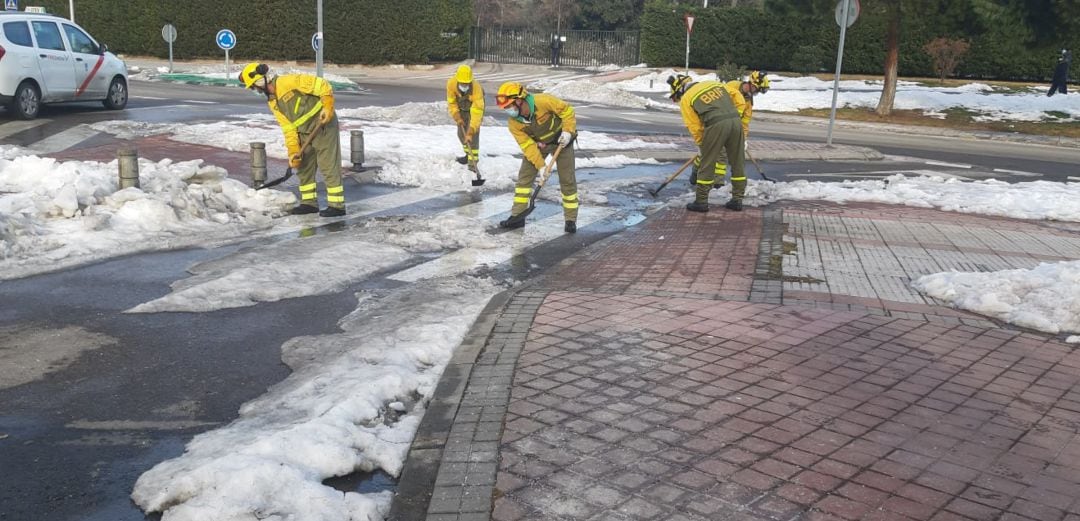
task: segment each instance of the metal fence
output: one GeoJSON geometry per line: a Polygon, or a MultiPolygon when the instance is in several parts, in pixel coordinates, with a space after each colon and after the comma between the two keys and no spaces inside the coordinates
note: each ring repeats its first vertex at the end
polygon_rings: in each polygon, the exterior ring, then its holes
{"type": "MultiPolygon", "coordinates": [[[[588,67],[608,65],[631,66],[639,63],[640,49],[640,31],[598,31],[574,30],[563,32],[564,41],[559,41],[557,66],[588,67]]],[[[542,65],[555,65],[554,33],[523,29],[474,27],[470,56],[478,61],[542,65]]]]}

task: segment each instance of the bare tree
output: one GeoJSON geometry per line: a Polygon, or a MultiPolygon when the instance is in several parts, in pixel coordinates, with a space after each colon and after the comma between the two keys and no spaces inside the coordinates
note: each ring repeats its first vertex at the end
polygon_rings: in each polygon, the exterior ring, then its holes
{"type": "Polygon", "coordinates": [[[887,0],[886,9],[888,24],[886,36],[886,54],[884,66],[884,85],[881,97],[876,109],[876,113],[881,116],[890,116],[894,103],[898,73],[899,51],[899,41],[900,21],[902,12],[901,5],[901,0],[887,0]]]}
{"type": "Polygon", "coordinates": [[[968,51],[970,45],[965,39],[956,39],[943,37],[939,37],[931,41],[924,45],[923,49],[933,60],[934,68],[940,79],[943,84],[947,76],[953,75],[963,55],[968,51]]]}

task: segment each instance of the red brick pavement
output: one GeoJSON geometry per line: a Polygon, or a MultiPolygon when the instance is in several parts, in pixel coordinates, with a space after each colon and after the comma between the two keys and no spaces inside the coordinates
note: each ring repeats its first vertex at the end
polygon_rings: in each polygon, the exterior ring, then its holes
{"type": "MultiPolygon", "coordinates": [[[[540,286],[551,290],[537,312],[517,363],[502,437],[492,519],[747,520],[1080,520],[1080,354],[1052,337],[1009,328],[917,320],[845,310],[747,302],[761,228],[761,212],[691,214],[675,210],[648,220],[640,229],[615,236],[562,263],[540,286]]],[[[928,222],[950,222],[956,215],[920,209],[913,215],[928,222]]],[[[1027,230],[1031,223],[992,219],[1001,225],[1027,230]]]]}

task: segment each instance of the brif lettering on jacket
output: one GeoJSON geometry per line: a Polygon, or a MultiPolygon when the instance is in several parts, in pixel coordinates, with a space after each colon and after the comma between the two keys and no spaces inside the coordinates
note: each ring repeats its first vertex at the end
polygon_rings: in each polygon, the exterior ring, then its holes
{"type": "Polygon", "coordinates": [[[710,89],[701,95],[698,99],[706,104],[710,104],[715,101],[720,99],[726,95],[722,87],[715,87],[710,89]]]}

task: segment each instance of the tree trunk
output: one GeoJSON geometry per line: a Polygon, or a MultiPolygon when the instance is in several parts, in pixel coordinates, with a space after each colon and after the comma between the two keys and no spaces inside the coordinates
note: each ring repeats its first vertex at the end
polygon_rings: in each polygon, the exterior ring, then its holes
{"type": "Polygon", "coordinates": [[[899,51],[899,36],[901,12],[901,0],[889,0],[887,9],[888,23],[886,42],[887,47],[884,68],[884,82],[883,91],[876,110],[877,115],[888,116],[893,108],[897,79],[899,51]]]}

